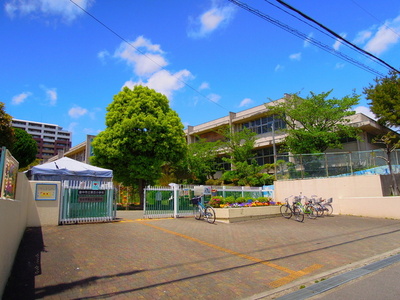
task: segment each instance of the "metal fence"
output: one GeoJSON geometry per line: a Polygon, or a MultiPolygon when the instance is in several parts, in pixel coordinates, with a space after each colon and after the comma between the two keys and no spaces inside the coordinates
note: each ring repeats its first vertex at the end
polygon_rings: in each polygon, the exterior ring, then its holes
{"type": "Polygon", "coordinates": [[[60,224],[82,223],[93,222],[100,222],[115,220],[116,212],[114,198],[114,190],[112,182],[82,181],[77,181],[67,180],[62,182],[62,194],[60,206],[60,224]]]}
{"type": "MultiPolygon", "coordinates": [[[[276,174],[277,180],[292,179],[318,178],[325,177],[377,174],[389,174],[389,169],[386,161],[387,157],[385,150],[377,149],[379,150],[347,152],[330,153],[312,154],[288,155],[277,155],[277,167],[276,174]]],[[[400,156],[400,150],[398,149],[391,153],[391,159],[394,173],[400,173],[400,166],[399,162],[400,156]]]]}
{"type": "Polygon", "coordinates": [[[195,186],[172,184],[168,187],[164,187],[150,186],[145,189],[144,216],[146,218],[158,218],[190,216],[193,215],[193,207],[191,200],[194,196],[203,195],[202,201],[206,203],[214,196],[227,197],[233,196],[234,198],[243,197],[247,198],[274,197],[274,191],[273,186],[255,187],[221,186],[195,186]]]}

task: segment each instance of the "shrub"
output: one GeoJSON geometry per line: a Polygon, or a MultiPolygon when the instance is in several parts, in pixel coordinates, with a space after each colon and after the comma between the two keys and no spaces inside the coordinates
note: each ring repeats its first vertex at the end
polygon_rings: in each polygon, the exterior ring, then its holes
{"type": "Polygon", "coordinates": [[[221,206],[222,203],[223,205],[224,201],[223,197],[212,197],[208,204],[213,207],[216,208],[222,207],[221,206]]]}

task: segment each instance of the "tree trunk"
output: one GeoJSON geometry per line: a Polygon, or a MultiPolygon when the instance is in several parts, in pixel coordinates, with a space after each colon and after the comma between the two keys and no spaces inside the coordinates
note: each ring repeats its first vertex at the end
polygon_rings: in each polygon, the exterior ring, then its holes
{"type": "Polygon", "coordinates": [[[387,153],[387,162],[390,174],[391,174],[392,183],[393,191],[393,196],[398,196],[399,194],[399,192],[397,182],[395,176],[395,175],[392,170],[391,157],[391,152],[388,148],[387,153]]]}
{"type": "Polygon", "coordinates": [[[138,184],[138,189],[140,201],[140,209],[143,209],[144,207],[144,200],[145,202],[144,194],[144,190],[146,183],[147,182],[143,179],[139,179],[138,184]]]}

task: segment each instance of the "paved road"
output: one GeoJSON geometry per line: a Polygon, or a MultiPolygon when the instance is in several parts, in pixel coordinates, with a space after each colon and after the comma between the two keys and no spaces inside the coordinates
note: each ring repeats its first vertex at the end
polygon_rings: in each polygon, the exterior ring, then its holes
{"type": "MultiPolygon", "coordinates": [[[[190,218],[154,220],[141,220],[141,212],[117,212],[121,222],[58,226],[29,229],[20,248],[13,274],[3,299],[206,299],[273,299],[297,292],[302,285],[309,287],[316,281],[326,280],[397,253],[400,246],[400,221],[349,216],[337,216],[306,220],[302,223],[278,217],[230,224],[218,223],[213,225],[190,218]]],[[[327,297],[337,292],[333,291],[321,296],[327,297]]]]}

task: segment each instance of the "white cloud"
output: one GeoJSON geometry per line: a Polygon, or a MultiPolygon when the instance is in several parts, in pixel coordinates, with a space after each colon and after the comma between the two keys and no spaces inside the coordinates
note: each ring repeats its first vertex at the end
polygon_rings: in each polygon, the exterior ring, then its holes
{"type": "Polygon", "coordinates": [[[84,108],[78,106],[74,106],[68,111],[68,115],[72,118],[76,119],[83,116],[88,113],[88,110],[84,108]]]}
{"type": "Polygon", "coordinates": [[[370,109],[371,108],[363,106],[359,106],[355,108],[356,113],[362,113],[367,116],[375,120],[377,120],[376,116],[375,115],[370,109]]]}
{"type": "Polygon", "coordinates": [[[239,107],[246,107],[253,103],[253,99],[252,101],[250,98],[246,98],[244,99],[240,102],[239,107]]]}
{"type": "Polygon", "coordinates": [[[139,36],[135,41],[127,43],[125,42],[121,43],[120,47],[115,52],[114,56],[123,60],[129,65],[133,67],[134,73],[139,76],[147,76],[163,68],[168,64],[164,57],[162,56],[163,52],[160,47],[160,46],[156,44],[152,44],[150,40],[146,39],[142,36],[139,36]]]}
{"type": "Polygon", "coordinates": [[[358,41],[362,42],[366,42],[366,45],[364,47],[365,50],[374,54],[378,55],[386,51],[391,45],[399,42],[400,37],[398,33],[400,30],[400,15],[393,20],[386,20],[385,23],[376,30],[376,29],[365,31],[360,32],[357,36],[358,37],[358,41]],[[362,36],[365,39],[361,39],[362,36]]]}
{"type": "Polygon", "coordinates": [[[110,56],[109,52],[106,50],[102,50],[104,51],[100,51],[97,55],[97,56],[102,63],[105,63],[106,58],[110,56]]]}
{"type": "Polygon", "coordinates": [[[56,105],[58,97],[57,92],[55,88],[51,89],[46,89],[45,91],[47,96],[47,100],[48,100],[50,105],[52,106],[56,105]]]}
{"type": "Polygon", "coordinates": [[[77,122],[71,122],[68,126],[67,131],[69,131],[73,133],[75,132],[75,128],[79,125],[78,124],[77,122]]]}
{"type": "Polygon", "coordinates": [[[345,67],[345,64],[343,63],[337,63],[336,62],[335,69],[341,69],[345,67]]]}
{"type": "Polygon", "coordinates": [[[303,45],[304,48],[306,48],[310,46],[310,41],[313,37],[313,33],[311,33],[308,35],[306,40],[304,40],[303,45]]]}
{"type": "Polygon", "coordinates": [[[136,82],[132,81],[128,81],[123,85],[132,89],[135,85],[141,85],[146,86],[160,93],[165,95],[169,100],[172,96],[172,93],[184,87],[185,85],[185,81],[192,78],[192,74],[187,70],[182,70],[173,74],[168,71],[163,69],[155,73],[150,77],[148,78],[147,82],[140,80],[136,82]]]}
{"type": "MultiPolygon", "coordinates": [[[[334,50],[338,51],[340,47],[342,44],[341,40],[339,39],[337,39],[333,45],[334,50]]],[[[345,33],[340,34],[341,37],[346,38],[347,34],[345,33]]]]}
{"type": "Polygon", "coordinates": [[[32,95],[32,93],[28,92],[24,92],[20,94],[13,97],[11,101],[11,104],[14,105],[18,105],[23,103],[28,97],[32,95]]]}
{"type": "Polygon", "coordinates": [[[301,55],[302,55],[300,51],[299,53],[295,53],[290,55],[289,57],[291,60],[295,60],[300,61],[301,59],[301,55]]]}
{"type": "Polygon", "coordinates": [[[284,66],[283,66],[279,64],[277,65],[276,66],[274,70],[276,72],[280,71],[284,69],[284,66]]]}
{"type": "Polygon", "coordinates": [[[203,90],[211,88],[210,87],[208,82],[204,82],[199,86],[199,90],[203,90]]]}
{"type": "Polygon", "coordinates": [[[84,13],[77,5],[83,8],[83,9],[87,9],[95,0],[74,0],[75,4],[68,0],[8,0],[4,6],[6,12],[10,18],[14,17],[18,14],[22,16],[34,15],[39,17],[48,16],[60,16],[66,21],[72,21],[78,16],[84,13]]]}
{"type": "Polygon", "coordinates": [[[358,44],[363,44],[372,36],[372,32],[369,30],[365,30],[358,32],[356,37],[353,42],[353,43],[358,44]]]}
{"type": "Polygon", "coordinates": [[[213,93],[211,94],[210,94],[206,97],[213,102],[218,103],[221,98],[221,96],[213,93]]]}
{"type": "Polygon", "coordinates": [[[193,38],[201,38],[206,36],[210,34],[222,26],[226,26],[230,21],[235,13],[235,9],[233,5],[218,5],[217,1],[213,1],[211,8],[196,18],[191,20],[190,28],[188,31],[188,35],[193,38]]]}

